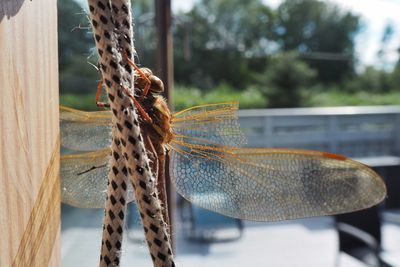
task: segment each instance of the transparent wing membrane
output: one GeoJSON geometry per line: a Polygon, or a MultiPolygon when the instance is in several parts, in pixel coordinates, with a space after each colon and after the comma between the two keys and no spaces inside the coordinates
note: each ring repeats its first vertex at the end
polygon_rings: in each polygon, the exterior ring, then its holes
{"type": "Polygon", "coordinates": [[[188,140],[190,138],[192,143],[203,144],[211,143],[237,147],[244,145],[246,140],[240,128],[237,117],[238,103],[234,102],[214,104],[194,107],[174,114],[172,118],[172,125],[174,134],[178,137],[184,137],[188,140]]]}
{"type": "MultiPolygon", "coordinates": [[[[65,155],[61,156],[61,180],[62,202],[74,206],[84,208],[104,208],[107,193],[108,165],[110,151],[108,148],[100,151],[65,155]]],[[[133,201],[133,189],[131,183],[128,183],[128,202],[133,201]]]]}
{"type": "MultiPolygon", "coordinates": [[[[171,120],[174,139],[167,145],[172,151],[169,169],[172,181],[181,195],[193,203],[210,210],[229,216],[244,219],[260,221],[273,221],[314,216],[329,215],[354,211],[372,206],[380,202],[386,196],[386,188],[381,178],[367,166],[342,156],[322,152],[292,149],[240,148],[247,142],[240,128],[237,117],[238,103],[221,103],[194,107],[174,114],[171,120]]],[[[107,167],[109,150],[105,149],[92,152],[61,156],[61,167],[63,202],[76,206],[98,208],[103,207],[106,195],[108,171],[107,167]]],[[[78,151],[95,150],[109,146],[111,138],[109,135],[111,119],[110,112],[83,112],[61,106],[62,146],[78,151]]],[[[129,201],[133,200],[133,191],[129,182],[129,201]]]]}
{"type": "Polygon", "coordinates": [[[273,221],[334,214],[354,211],[372,206],[382,201],[386,193],[385,186],[381,178],[369,168],[355,161],[318,152],[283,149],[233,149],[229,151],[213,150],[198,151],[180,145],[172,154],[170,170],[171,177],[176,185],[177,191],[191,202],[207,209],[232,217],[250,220],[263,221],[273,221]]]}
{"type": "Polygon", "coordinates": [[[61,145],[66,148],[77,151],[90,151],[104,148],[110,146],[111,138],[110,131],[111,133],[111,113],[108,111],[86,112],[62,106],[60,106],[60,117],[61,139],[61,145]]]}
{"type": "Polygon", "coordinates": [[[386,189],[382,180],[376,173],[366,166],[341,156],[323,152],[288,149],[257,149],[239,148],[245,141],[238,124],[236,113],[238,108],[237,103],[222,103],[191,108],[175,114],[172,121],[175,138],[169,145],[172,150],[170,169],[171,178],[179,193],[193,203],[210,210],[229,216],[244,219],[260,221],[273,221],[348,212],[366,208],[378,203],[385,197],[386,189]]]}

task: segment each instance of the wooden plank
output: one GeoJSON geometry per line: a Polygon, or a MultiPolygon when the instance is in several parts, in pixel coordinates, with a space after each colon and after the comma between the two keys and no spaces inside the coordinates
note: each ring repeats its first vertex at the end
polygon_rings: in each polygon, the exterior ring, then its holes
{"type": "Polygon", "coordinates": [[[20,0],[0,0],[0,119],[1,123],[0,134],[0,181],[0,252],[0,266],[60,266],[59,239],[60,224],[59,181],[58,176],[59,164],[58,65],[57,42],[57,1],[45,0],[26,1],[20,0]]]}

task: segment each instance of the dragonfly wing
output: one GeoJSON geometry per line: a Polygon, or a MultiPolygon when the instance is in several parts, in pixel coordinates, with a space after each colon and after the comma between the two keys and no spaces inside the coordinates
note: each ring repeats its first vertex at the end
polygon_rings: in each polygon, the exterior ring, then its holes
{"type": "Polygon", "coordinates": [[[200,148],[192,145],[188,147],[175,144],[170,167],[171,177],[179,193],[193,203],[210,210],[232,217],[250,220],[263,221],[273,221],[334,214],[349,212],[366,208],[374,205],[382,201],[386,194],[386,188],[381,178],[367,166],[344,157],[323,152],[286,149],[243,149],[233,148],[229,150],[210,148],[200,148]]]}
{"type": "Polygon", "coordinates": [[[240,128],[237,115],[239,104],[236,102],[228,102],[224,103],[212,104],[193,107],[174,114],[171,119],[173,132],[176,136],[195,137],[192,142],[204,143],[217,144],[239,147],[244,145],[247,141],[240,128]]]}
{"type": "Polygon", "coordinates": [[[60,117],[61,139],[61,145],[66,148],[78,151],[89,151],[106,148],[110,146],[111,140],[110,131],[111,133],[111,115],[109,111],[86,112],[62,106],[60,106],[60,117]]]}
{"type": "MultiPolygon", "coordinates": [[[[107,192],[108,166],[110,150],[108,149],[98,151],[75,154],[63,155],[61,158],[61,180],[62,202],[74,206],[84,208],[104,208],[107,192]]],[[[128,202],[133,201],[134,192],[130,181],[128,184],[128,202]]]]}

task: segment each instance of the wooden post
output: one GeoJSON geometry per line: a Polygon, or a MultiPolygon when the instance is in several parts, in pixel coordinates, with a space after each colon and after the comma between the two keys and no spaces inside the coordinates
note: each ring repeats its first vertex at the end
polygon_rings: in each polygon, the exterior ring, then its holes
{"type": "Polygon", "coordinates": [[[171,0],[155,0],[156,13],[155,20],[156,20],[157,36],[157,67],[156,69],[160,71],[160,77],[164,84],[164,88],[165,90],[164,95],[167,100],[169,105],[171,105],[172,98],[173,78],[174,77],[173,70],[173,45],[171,23],[172,25],[171,6],[171,0]]]}
{"type": "MultiPolygon", "coordinates": [[[[160,70],[160,77],[164,84],[164,96],[167,100],[167,101],[172,111],[172,92],[174,83],[173,60],[173,47],[172,28],[171,30],[172,23],[171,4],[171,0],[155,0],[155,5],[156,13],[155,20],[157,31],[157,70],[160,70]]],[[[168,206],[168,210],[170,221],[170,232],[174,233],[174,214],[176,207],[176,202],[175,191],[170,182],[169,171],[166,171],[165,176],[165,182],[167,194],[168,206]]],[[[175,247],[174,234],[171,234],[171,240],[172,246],[175,247]]],[[[167,154],[166,159],[166,164],[169,165],[169,157],[167,154]]]]}
{"type": "Polygon", "coordinates": [[[53,0],[0,0],[0,147],[0,266],[60,266],[59,238],[60,234],[60,200],[59,167],[59,119],[57,29],[57,3],[53,0]]]}

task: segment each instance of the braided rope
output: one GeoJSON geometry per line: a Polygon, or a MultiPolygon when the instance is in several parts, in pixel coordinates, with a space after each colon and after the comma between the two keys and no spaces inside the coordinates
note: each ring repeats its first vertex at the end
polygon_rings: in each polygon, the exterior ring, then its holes
{"type": "MultiPolygon", "coordinates": [[[[129,179],[127,175],[127,170],[122,156],[120,153],[120,141],[114,138],[111,147],[112,155],[108,166],[113,166],[110,170],[108,181],[107,197],[104,214],[103,229],[102,241],[99,267],[108,266],[119,266],[120,261],[124,224],[124,220],[126,212],[127,187],[129,182],[129,179]]],[[[117,130],[113,128],[112,134],[115,138],[117,130]]]]}
{"type": "MultiPolygon", "coordinates": [[[[126,212],[127,186],[129,179],[127,175],[127,169],[121,155],[120,140],[114,139],[111,148],[113,154],[110,161],[109,166],[114,166],[117,168],[110,170],[107,193],[108,191],[104,215],[102,243],[100,258],[100,267],[107,266],[119,266],[121,254],[121,249],[123,236],[124,220],[126,212]]],[[[131,43],[133,33],[129,21],[133,21],[130,15],[122,16],[120,14],[121,3],[115,3],[118,1],[110,2],[113,13],[113,22],[115,26],[124,30],[117,35],[121,36],[118,41],[120,47],[126,47],[125,52],[131,59],[130,48],[132,45],[127,46],[126,43],[131,43]],[[120,25],[125,25],[121,28],[120,25]]],[[[125,75],[124,78],[128,78],[126,82],[129,84],[131,83],[131,75],[125,75]]],[[[118,134],[114,126],[112,136],[115,138],[118,134]]],[[[131,70],[128,65],[127,71],[131,74],[131,70]]]]}
{"type": "MultiPolygon", "coordinates": [[[[123,55],[124,52],[131,58],[133,49],[131,37],[130,42],[122,40],[134,35],[120,35],[125,25],[119,23],[119,15],[130,18],[130,8],[129,1],[113,1],[112,6],[108,0],[88,0],[94,36],[100,57],[101,68],[108,95],[113,116],[113,123],[118,131],[118,135],[115,139],[119,140],[122,154],[135,191],[135,196],[141,216],[145,234],[154,266],[175,266],[170,245],[167,226],[163,220],[161,204],[158,198],[154,177],[149,168],[149,161],[145,149],[139,126],[139,121],[131,100],[125,95],[123,87],[129,89],[133,87],[130,80],[131,72],[127,61],[123,55]],[[115,15],[113,18],[112,11],[115,15]]],[[[112,170],[119,167],[110,166],[112,170]]],[[[110,163],[115,165],[115,160],[110,163]]],[[[102,255],[103,260],[106,255],[102,255]]]]}

